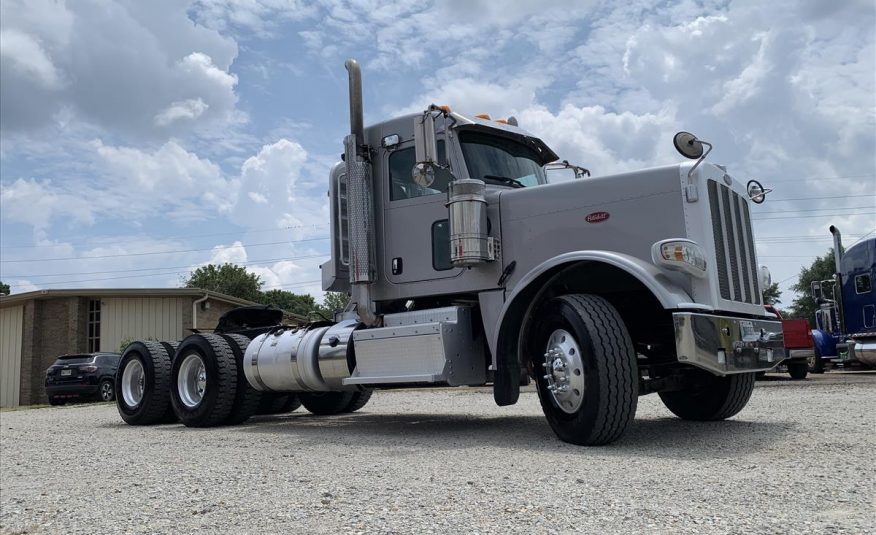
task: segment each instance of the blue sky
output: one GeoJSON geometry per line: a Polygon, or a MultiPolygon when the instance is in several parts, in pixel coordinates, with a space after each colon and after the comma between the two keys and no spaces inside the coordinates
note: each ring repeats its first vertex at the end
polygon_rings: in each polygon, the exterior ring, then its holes
{"type": "Polygon", "coordinates": [[[671,142],[673,132],[686,129],[716,144],[709,160],[727,165],[737,177],[756,178],[776,190],[754,211],[759,257],[786,291],[801,267],[830,247],[829,224],[841,227],[848,243],[876,229],[876,17],[872,1],[822,2],[602,2],[466,1],[428,2],[252,0],[204,0],[196,2],[79,0],[74,2],[4,0],[0,11],[0,278],[18,292],[41,288],[177,286],[189,270],[209,262],[242,262],[265,281],[265,287],[320,294],[318,266],[328,255],[326,181],[348,128],[345,59],[353,56],[363,64],[366,124],[442,102],[465,114],[517,115],[523,127],[543,137],[559,154],[601,175],[678,161],[671,142]]]}

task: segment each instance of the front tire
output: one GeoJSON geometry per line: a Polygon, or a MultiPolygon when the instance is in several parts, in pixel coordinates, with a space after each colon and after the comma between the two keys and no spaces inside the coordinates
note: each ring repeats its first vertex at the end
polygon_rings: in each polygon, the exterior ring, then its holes
{"type": "Polygon", "coordinates": [[[747,373],[730,375],[722,377],[713,375],[705,370],[692,370],[689,387],[680,391],[659,392],[659,395],[664,404],[673,414],[685,420],[700,421],[713,421],[726,419],[737,414],[746,406],[754,389],[755,373],[747,373]]]}
{"type": "Polygon", "coordinates": [[[533,326],[534,335],[527,346],[529,351],[544,355],[543,359],[536,359],[534,367],[540,403],[548,423],[561,440],[578,445],[598,445],[610,443],[621,437],[634,418],[638,399],[637,355],[624,323],[616,309],[605,299],[597,295],[571,294],[551,299],[540,312],[542,319],[533,326]]]}
{"type": "Polygon", "coordinates": [[[813,349],[814,356],[808,361],[808,369],[809,373],[818,374],[823,374],[825,371],[825,365],[823,360],[822,360],[820,352],[816,345],[813,349]]]}
{"type": "Polygon", "coordinates": [[[171,358],[162,344],[150,341],[137,341],[128,345],[120,360],[115,383],[115,397],[118,410],[123,420],[130,425],[150,425],[160,422],[166,413],[170,402],[171,358]]]}
{"type": "Polygon", "coordinates": [[[189,336],[180,343],[174,358],[171,375],[172,385],[170,398],[174,411],[181,422],[188,427],[208,427],[222,424],[231,414],[237,390],[237,367],[231,347],[221,336],[213,334],[195,334],[189,336]]]}

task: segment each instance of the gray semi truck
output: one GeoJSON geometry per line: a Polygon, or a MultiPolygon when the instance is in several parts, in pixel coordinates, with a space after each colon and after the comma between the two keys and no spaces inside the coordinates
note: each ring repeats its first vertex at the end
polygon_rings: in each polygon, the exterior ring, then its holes
{"type": "Polygon", "coordinates": [[[134,425],[178,419],[190,427],[239,423],[252,415],[262,396],[296,394],[307,410],[320,415],[352,412],[366,403],[373,389],[490,386],[498,406],[517,403],[521,386],[534,381],[546,420],[561,440],[582,445],[606,444],[620,438],[635,416],[638,396],[656,393],[671,412],[686,420],[725,420],[742,410],[752,395],[755,373],[772,368],[785,358],[781,323],[765,313],[761,291],[770,275],[757,263],[749,207],[768,193],[755,180],[743,185],[722,167],[704,162],[710,144],[682,131],[674,139],[677,150],[693,161],[609,176],[550,183],[546,169],[569,166],[579,178],[586,170],[561,161],[543,141],[521,128],[514,118],[467,117],[441,106],[364,127],[359,65],[352,59],[345,64],[349,73],[351,132],[345,139],[342,160],[330,171],[331,259],[321,266],[324,290],[350,293],[351,305],[332,319],[300,326],[266,325],[240,333],[193,334],[181,342],[135,342],[124,351],[117,383],[117,404],[123,420],[134,425]]]}

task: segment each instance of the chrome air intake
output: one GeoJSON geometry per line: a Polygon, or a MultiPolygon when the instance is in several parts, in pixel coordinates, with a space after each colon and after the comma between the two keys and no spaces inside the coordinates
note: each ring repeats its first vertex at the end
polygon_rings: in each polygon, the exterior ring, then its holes
{"type": "Polygon", "coordinates": [[[487,205],[485,194],[486,189],[483,181],[475,179],[460,179],[449,183],[448,198],[451,256],[451,261],[454,266],[462,267],[476,264],[494,259],[488,238],[486,209],[487,205]]]}
{"type": "Polygon", "coordinates": [[[355,388],[343,385],[342,381],[351,376],[352,354],[352,334],[359,325],[357,321],[347,320],[329,327],[325,326],[273,331],[256,337],[248,346],[243,361],[243,369],[248,382],[257,390],[272,392],[294,392],[351,390],[355,388]]]}

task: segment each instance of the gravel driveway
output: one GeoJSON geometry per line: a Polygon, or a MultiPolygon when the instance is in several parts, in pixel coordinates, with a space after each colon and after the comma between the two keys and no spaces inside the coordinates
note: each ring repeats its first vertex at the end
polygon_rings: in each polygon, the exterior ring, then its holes
{"type": "Polygon", "coordinates": [[[5,533],[442,533],[871,533],[876,532],[876,471],[876,373],[853,374],[831,373],[799,383],[777,376],[758,384],[749,407],[730,421],[703,424],[683,422],[671,416],[655,395],[641,398],[635,423],[621,441],[608,447],[584,448],[559,442],[542,417],[535,392],[525,391],[515,407],[496,408],[488,389],[378,392],[360,414],[317,418],[302,411],[279,417],[258,417],[239,427],[190,430],[177,424],[140,428],[123,425],[114,405],[100,404],[3,412],[0,416],[0,532],[5,533]]]}

